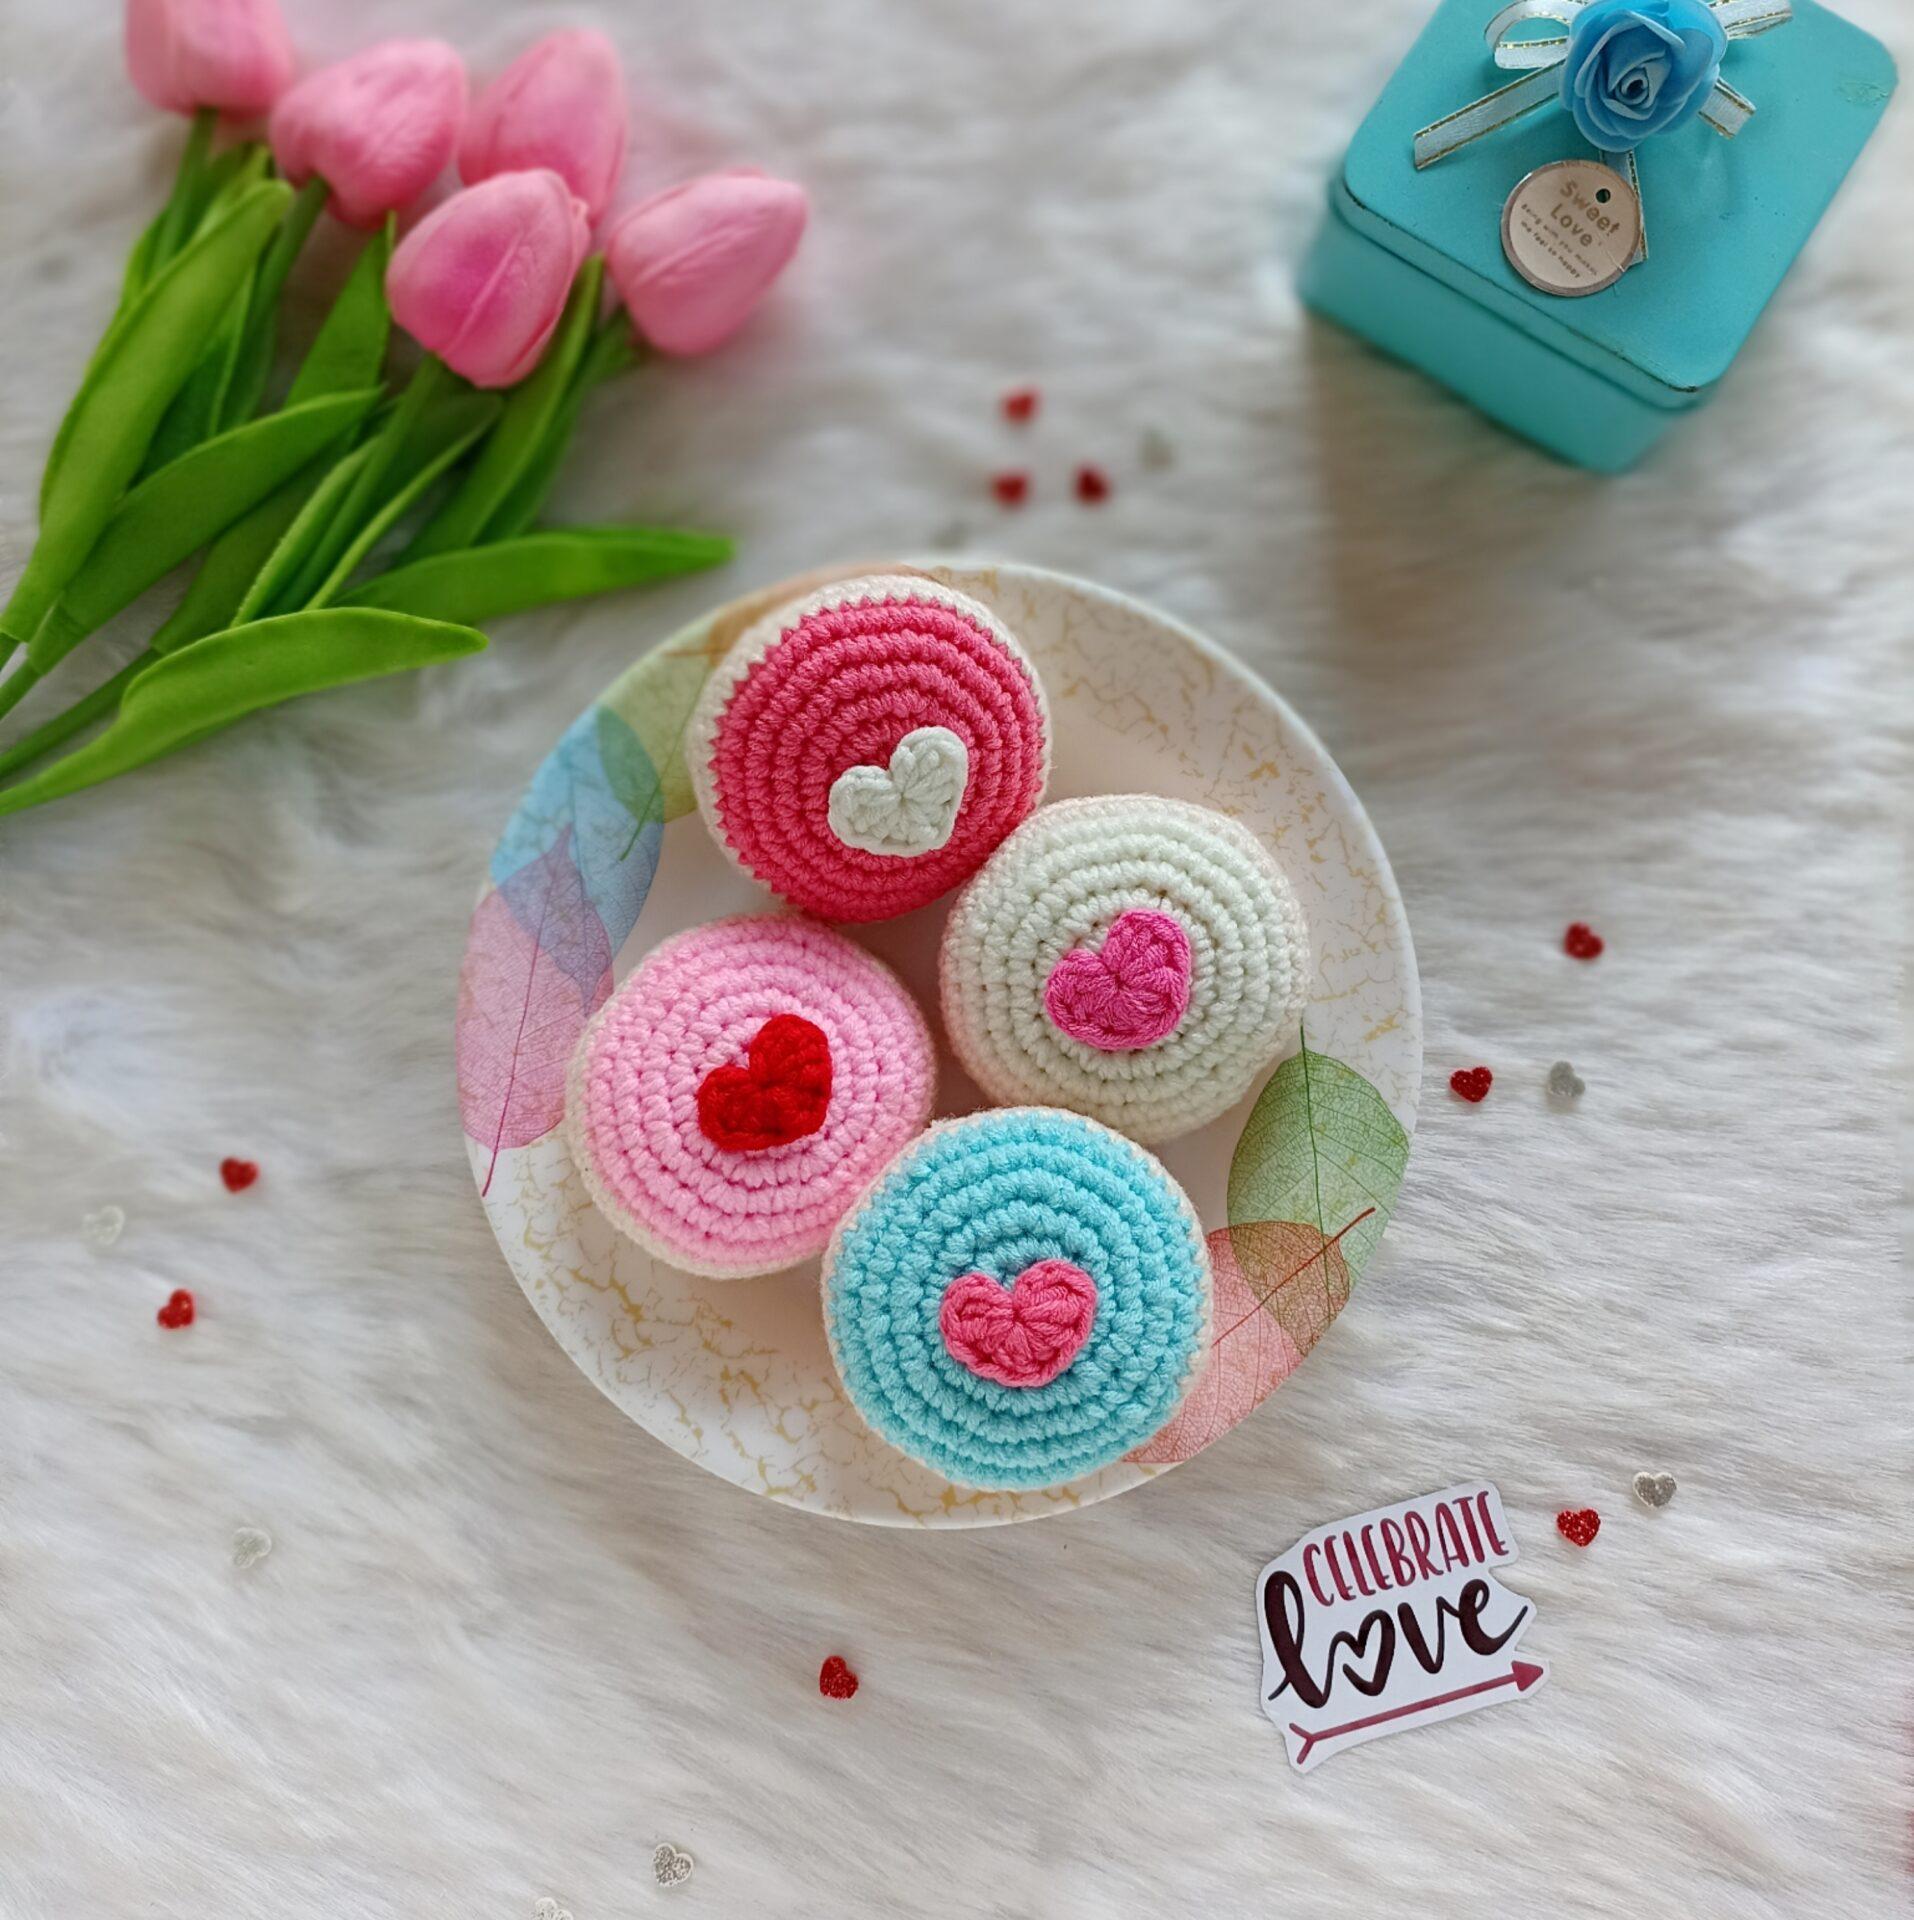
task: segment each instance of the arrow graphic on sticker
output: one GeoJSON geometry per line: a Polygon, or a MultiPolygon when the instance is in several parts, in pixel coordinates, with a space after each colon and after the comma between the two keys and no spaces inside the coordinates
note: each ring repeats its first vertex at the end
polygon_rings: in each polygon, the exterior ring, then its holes
{"type": "Polygon", "coordinates": [[[1300,1768],[1314,1748],[1342,1736],[1419,1713],[1425,1712],[1512,1685],[1522,1694],[1546,1677],[1546,1668],[1538,1664],[1515,1659],[1508,1673],[1470,1685],[1405,1704],[1332,1727],[1310,1731],[1292,1721],[1288,1729],[1302,1741],[1294,1761],[1300,1768]]]}

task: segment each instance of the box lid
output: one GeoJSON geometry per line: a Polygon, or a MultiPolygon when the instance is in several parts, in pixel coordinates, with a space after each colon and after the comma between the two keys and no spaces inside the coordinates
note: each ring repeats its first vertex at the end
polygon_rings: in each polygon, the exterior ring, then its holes
{"type": "Polygon", "coordinates": [[[1650,256],[1601,293],[1567,300],[1532,289],[1511,267],[1502,250],[1499,218],[1515,182],[1539,165],[1592,151],[1560,105],[1549,105],[1417,173],[1411,154],[1414,134],[1508,79],[1489,59],[1483,32],[1496,0],[1444,0],[1358,131],[1343,165],[1341,208],[1360,231],[1561,351],[1654,400],[1707,387],[1723,375],[1879,119],[1895,86],[1895,64],[1878,40],[1811,0],[1796,0],[1790,24],[1730,45],[1722,76],[1757,105],[1753,119],[1731,140],[1699,120],[1646,142],[1637,154],[1650,256]]]}

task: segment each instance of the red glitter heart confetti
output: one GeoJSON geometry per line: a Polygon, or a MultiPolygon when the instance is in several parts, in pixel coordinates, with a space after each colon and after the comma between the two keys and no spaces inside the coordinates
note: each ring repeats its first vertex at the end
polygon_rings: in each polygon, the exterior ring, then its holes
{"type": "Polygon", "coordinates": [[[1466,1069],[1458,1069],[1451,1074],[1449,1083],[1452,1091],[1461,1098],[1471,1103],[1478,1103],[1485,1098],[1493,1082],[1492,1071],[1483,1065],[1466,1069]]]}
{"type": "Polygon", "coordinates": [[[1000,403],[1004,419],[1017,424],[1026,424],[1034,418],[1040,402],[1039,391],[1033,387],[1024,387],[1007,392],[1000,403]]]}
{"type": "Polygon", "coordinates": [[[1600,1530],[1601,1518],[1596,1510],[1590,1508],[1578,1510],[1562,1510],[1556,1517],[1557,1530],[1574,1545],[1585,1548],[1592,1543],[1600,1530]]]}
{"type": "Polygon", "coordinates": [[[1585,923],[1577,922],[1569,925],[1564,933],[1563,948],[1568,955],[1581,961],[1591,961],[1600,956],[1606,947],[1603,938],[1585,923]]]}
{"type": "Polygon", "coordinates": [[[159,1326],[169,1329],[183,1328],[192,1324],[195,1317],[195,1301],[192,1293],[185,1289],[176,1289],[158,1310],[156,1316],[159,1326]]]}
{"type": "Polygon", "coordinates": [[[1028,473],[1012,471],[1000,473],[994,476],[991,482],[991,489],[998,502],[1006,508],[1014,508],[1023,505],[1028,497],[1030,483],[1028,473]]]}
{"type": "Polygon", "coordinates": [[[859,1679],[841,1656],[835,1654],[825,1659],[820,1670],[819,1679],[819,1692],[826,1698],[847,1700],[855,1695],[859,1687],[859,1679]]]}
{"type": "Polygon", "coordinates": [[[219,1172],[223,1183],[229,1192],[237,1193],[251,1186],[258,1179],[260,1170],[256,1162],[235,1157],[227,1157],[220,1162],[219,1172]]]}
{"type": "Polygon", "coordinates": [[[1075,489],[1078,499],[1085,504],[1100,504],[1108,498],[1111,491],[1111,483],[1102,469],[1090,464],[1083,464],[1076,470],[1075,489]]]}

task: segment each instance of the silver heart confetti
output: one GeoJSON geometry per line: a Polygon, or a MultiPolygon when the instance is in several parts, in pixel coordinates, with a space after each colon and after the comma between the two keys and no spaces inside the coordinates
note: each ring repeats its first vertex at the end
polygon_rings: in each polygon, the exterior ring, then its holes
{"type": "Polygon", "coordinates": [[[245,1571],[260,1563],[272,1550],[274,1543],[271,1535],[263,1529],[252,1526],[242,1526],[235,1531],[232,1541],[232,1563],[237,1570],[245,1571]]]}
{"type": "Polygon", "coordinates": [[[1644,1504],[1652,1508],[1662,1508],[1672,1500],[1677,1488],[1675,1477],[1667,1472],[1641,1471],[1634,1476],[1632,1485],[1635,1496],[1644,1504]]]}
{"type": "Polygon", "coordinates": [[[661,1887],[672,1887],[689,1879],[696,1866],[691,1856],[669,1842],[658,1844],[653,1855],[653,1866],[655,1878],[661,1887]]]}
{"type": "Polygon", "coordinates": [[[1551,1097],[1564,1100],[1575,1100],[1585,1092],[1585,1084],[1568,1061],[1560,1060],[1552,1065],[1547,1078],[1547,1090],[1551,1097]]]}
{"type": "Polygon", "coordinates": [[[541,1897],[536,1903],[533,1910],[534,1920],[574,1920],[570,1910],[559,1905],[557,1901],[549,1897],[541,1897]]]}

